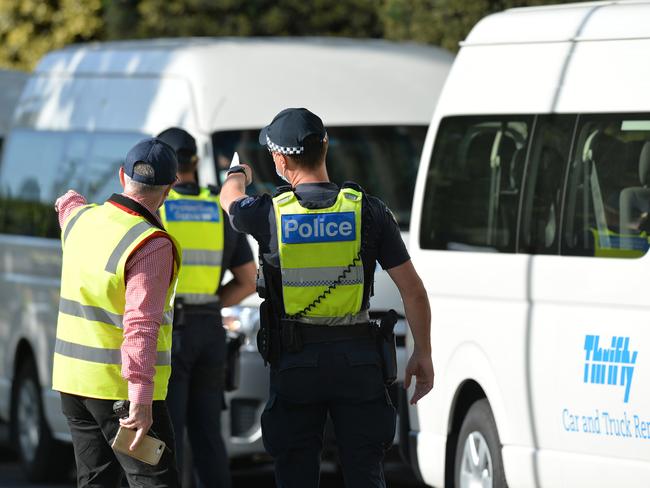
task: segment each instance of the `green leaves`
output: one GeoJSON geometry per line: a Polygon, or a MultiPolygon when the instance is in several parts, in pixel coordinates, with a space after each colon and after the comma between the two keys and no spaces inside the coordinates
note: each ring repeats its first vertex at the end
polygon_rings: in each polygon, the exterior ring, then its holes
{"type": "Polygon", "coordinates": [[[0,66],[26,69],[30,69],[47,51],[62,47],[69,43],[95,39],[101,31],[103,23],[101,16],[101,0],[23,0],[19,1],[7,0],[0,0],[0,66]]]}

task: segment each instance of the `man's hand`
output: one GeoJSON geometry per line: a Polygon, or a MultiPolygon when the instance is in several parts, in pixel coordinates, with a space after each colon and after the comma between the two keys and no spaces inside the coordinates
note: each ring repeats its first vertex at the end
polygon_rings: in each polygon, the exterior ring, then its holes
{"type": "Polygon", "coordinates": [[[409,403],[413,405],[433,389],[434,375],[434,370],[430,353],[422,353],[416,350],[409,359],[405,372],[404,386],[407,390],[411,384],[412,376],[416,376],[415,391],[409,403]]]}
{"type": "Polygon", "coordinates": [[[244,168],[246,177],[245,185],[247,186],[251,184],[252,182],[253,174],[252,170],[249,165],[243,163],[239,165],[244,168]]]}
{"type": "Polygon", "coordinates": [[[153,422],[152,417],[152,405],[130,403],[129,416],[124,419],[120,419],[120,423],[123,427],[137,430],[134,440],[129,448],[133,452],[138,446],[151,427],[153,422]]]}
{"type": "Polygon", "coordinates": [[[239,164],[244,168],[245,174],[245,178],[243,173],[234,173],[228,176],[225,181],[220,192],[220,201],[223,208],[228,214],[231,204],[235,201],[246,196],[245,189],[252,181],[252,170],[247,164],[239,164]]]}

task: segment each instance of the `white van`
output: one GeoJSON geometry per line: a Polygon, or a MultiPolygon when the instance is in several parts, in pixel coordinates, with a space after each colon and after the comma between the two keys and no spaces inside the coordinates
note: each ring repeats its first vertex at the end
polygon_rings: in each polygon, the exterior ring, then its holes
{"type": "Polygon", "coordinates": [[[13,114],[15,108],[23,88],[29,75],[25,72],[13,70],[0,69],[0,149],[9,129],[13,114]]]}
{"type": "MultiPolygon", "coordinates": [[[[271,191],[278,183],[269,154],[257,142],[257,132],[283,108],[304,105],[323,117],[330,137],[329,172],[334,181],[356,180],[391,204],[402,224],[407,228],[418,160],[435,102],[452,61],[452,55],[437,48],[377,41],[333,39],[193,39],[138,41],[75,46],[48,54],[39,64],[22,94],[0,168],[0,418],[11,418],[15,440],[31,477],[52,477],[51,467],[63,466],[51,442],[69,440],[69,431],[60,410],[58,394],[50,389],[51,363],[59,296],[60,254],[59,231],[52,206],[56,196],[73,187],[93,201],[100,201],[119,189],[116,173],[126,152],[137,140],[172,126],[182,126],[196,136],[200,159],[199,175],[202,184],[217,184],[235,149],[256,171],[255,191],[271,191]]],[[[228,410],[223,413],[231,457],[263,453],[259,417],[267,397],[268,377],[254,344],[258,315],[258,300],[252,296],[244,305],[223,310],[225,324],[232,332],[244,332],[250,338],[243,351],[241,387],[228,397],[228,410]]],[[[374,313],[402,305],[383,273],[378,273],[374,313]]]]}
{"type": "Polygon", "coordinates": [[[507,10],[480,20],[462,44],[440,98],[426,140],[415,190],[410,248],[416,267],[423,277],[431,300],[433,360],[437,375],[434,391],[410,411],[413,459],[426,483],[438,487],[547,487],[650,487],[650,302],[645,277],[650,276],[649,238],[650,185],[650,2],[604,2],[507,10]]]}

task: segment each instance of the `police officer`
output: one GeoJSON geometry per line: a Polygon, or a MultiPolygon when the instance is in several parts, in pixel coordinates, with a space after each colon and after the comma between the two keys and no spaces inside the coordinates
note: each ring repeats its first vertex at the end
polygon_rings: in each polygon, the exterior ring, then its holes
{"type": "Polygon", "coordinates": [[[195,478],[198,486],[226,488],[231,485],[227,454],[221,432],[220,416],[224,403],[224,371],[226,355],[226,337],[221,318],[221,308],[235,305],[255,290],[256,268],[251,250],[245,235],[234,231],[220,208],[218,188],[201,188],[196,182],[197,150],[195,139],[185,130],[174,127],[161,132],[157,137],[175,149],[179,164],[178,179],[161,211],[161,215],[167,229],[179,242],[182,249],[183,264],[178,281],[172,351],[172,373],[167,401],[175,431],[178,464],[182,469],[184,433],[186,426],[193,454],[195,478]],[[223,286],[219,286],[226,269],[231,271],[233,279],[223,286]]]}
{"type": "Polygon", "coordinates": [[[324,424],[328,413],[333,420],[346,487],[385,487],[381,461],[394,436],[396,416],[385,387],[374,328],[370,323],[368,309],[376,261],[388,272],[400,291],[415,342],[414,352],[408,363],[405,384],[410,385],[412,374],[417,378],[411,402],[415,403],[432,389],[434,376],[430,345],[430,310],[426,293],[408,255],[392,213],[379,199],[366,195],[358,185],[349,183],[339,186],[329,181],[325,163],[328,141],[321,119],[306,109],[283,109],[260,134],[260,141],[271,153],[277,174],[290,185],[278,189],[276,195],[245,196],[244,189],[252,180],[251,169],[245,165],[231,167],[221,193],[221,201],[236,229],[250,234],[259,242],[263,283],[258,283],[258,290],[266,298],[260,310],[264,321],[257,346],[271,364],[269,401],[262,416],[263,441],[274,462],[278,487],[318,487],[324,424]]]}

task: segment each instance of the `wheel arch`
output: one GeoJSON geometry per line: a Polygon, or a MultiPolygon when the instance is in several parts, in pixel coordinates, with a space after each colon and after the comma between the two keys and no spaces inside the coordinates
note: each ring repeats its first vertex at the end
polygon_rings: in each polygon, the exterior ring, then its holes
{"type": "Polygon", "coordinates": [[[467,379],[459,385],[451,405],[449,414],[446,445],[445,452],[445,486],[454,486],[454,469],[456,445],[461,426],[466,415],[470,408],[476,401],[487,398],[485,391],[477,381],[473,379],[467,379]]]}
{"type": "Polygon", "coordinates": [[[452,353],[446,367],[447,374],[446,403],[450,407],[445,413],[447,417],[442,427],[446,429],[444,472],[445,486],[454,486],[453,478],[454,474],[454,462],[457,439],[464,418],[472,405],[477,401],[483,399],[487,400],[491,410],[502,442],[504,438],[508,438],[508,429],[506,408],[496,372],[485,351],[476,342],[468,341],[459,345],[452,353]]]}
{"type": "Polygon", "coordinates": [[[34,363],[37,376],[37,380],[40,386],[42,384],[36,361],[33,347],[27,339],[23,338],[18,341],[15,350],[11,372],[12,378],[12,395],[16,386],[16,378],[20,369],[25,362],[30,360],[34,363]]]}

